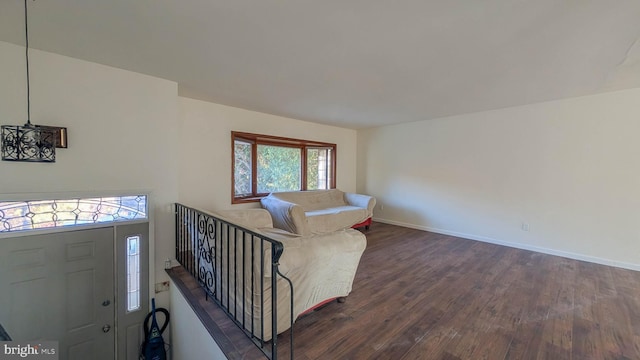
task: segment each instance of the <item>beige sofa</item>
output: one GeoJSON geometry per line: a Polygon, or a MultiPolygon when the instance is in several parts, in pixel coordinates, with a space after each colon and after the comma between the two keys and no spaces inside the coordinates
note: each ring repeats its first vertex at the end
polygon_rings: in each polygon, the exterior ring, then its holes
{"type": "Polygon", "coordinates": [[[371,218],[376,201],[373,197],[367,195],[348,193],[335,189],[328,190],[302,191],[272,193],[261,199],[262,207],[270,213],[273,219],[273,226],[296,234],[304,235],[328,233],[353,226],[371,218]]]}
{"type": "MultiPolygon", "coordinates": [[[[223,211],[217,213],[217,217],[273,239],[282,242],[284,250],[279,261],[279,271],[292,281],[294,289],[293,315],[294,319],[306,311],[328,300],[349,295],[352,289],[352,284],[362,255],[366,247],[366,238],[361,232],[351,229],[346,229],[324,234],[302,236],[274,228],[270,214],[265,209],[248,209],[223,211]]],[[[245,308],[246,324],[251,323],[251,315],[256,316],[261,310],[265,312],[265,323],[270,323],[271,319],[270,279],[273,274],[265,263],[264,282],[264,292],[260,292],[261,281],[257,276],[254,283],[245,285],[247,294],[254,293],[254,313],[251,312],[251,302],[247,300],[243,307],[241,298],[231,299],[232,303],[236,303],[239,309],[245,308]]],[[[277,332],[281,333],[290,328],[290,301],[287,281],[278,277],[278,311],[277,332]]],[[[265,326],[263,340],[272,339],[271,329],[265,326]]],[[[226,283],[218,278],[217,285],[225,289],[226,283]]],[[[241,245],[235,250],[232,243],[229,252],[242,251],[241,245]]],[[[265,258],[270,258],[270,249],[266,249],[265,258]]],[[[236,266],[232,260],[229,265],[232,270],[236,266]]],[[[249,246],[245,254],[245,258],[250,255],[249,246]]],[[[253,321],[258,326],[259,322],[257,318],[253,321]]],[[[235,282],[232,275],[231,283],[235,282]]],[[[238,244],[242,243],[241,238],[238,244]]],[[[220,256],[219,251],[216,257],[220,256]]]]}

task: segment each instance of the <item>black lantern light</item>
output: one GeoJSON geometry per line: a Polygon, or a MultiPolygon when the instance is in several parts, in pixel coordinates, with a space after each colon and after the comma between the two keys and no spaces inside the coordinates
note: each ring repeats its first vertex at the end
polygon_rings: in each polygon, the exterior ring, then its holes
{"type": "MultiPolygon", "coordinates": [[[[24,126],[16,125],[2,125],[0,133],[2,143],[0,151],[1,151],[2,160],[9,161],[44,162],[55,162],[55,151],[56,147],[59,142],[58,138],[63,129],[66,136],[66,129],[53,127],[33,125],[30,121],[30,90],[29,67],[29,50],[28,21],[27,0],[24,0],[25,8],[25,27],[26,49],[25,55],[26,61],[27,97],[27,122],[24,126]]],[[[65,139],[65,146],[66,148],[66,137],[65,139]]]]}

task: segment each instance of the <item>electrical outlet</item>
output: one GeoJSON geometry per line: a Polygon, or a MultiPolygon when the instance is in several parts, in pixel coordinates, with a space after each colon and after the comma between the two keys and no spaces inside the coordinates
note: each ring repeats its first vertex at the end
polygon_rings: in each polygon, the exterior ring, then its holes
{"type": "Polygon", "coordinates": [[[164,263],[164,268],[167,269],[171,269],[172,265],[172,260],[170,259],[166,259],[164,263]]]}
{"type": "Polygon", "coordinates": [[[383,211],[384,209],[384,205],[382,204],[380,204],[380,210],[383,211]]]}
{"type": "Polygon", "coordinates": [[[169,290],[169,281],[163,281],[165,282],[157,283],[155,285],[155,293],[157,293],[167,291],[169,290]]]}
{"type": "Polygon", "coordinates": [[[521,228],[523,231],[527,231],[527,233],[530,229],[530,227],[528,223],[522,223],[521,228]]]}

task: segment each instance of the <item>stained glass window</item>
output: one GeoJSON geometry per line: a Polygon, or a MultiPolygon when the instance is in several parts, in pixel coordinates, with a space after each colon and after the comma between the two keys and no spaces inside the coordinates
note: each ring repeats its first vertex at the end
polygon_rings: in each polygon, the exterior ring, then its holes
{"type": "Polygon", "coordinates": [[[5,201],[0,201],[0,232],[12,232],[48,228],[52,228],[113,222],[128,221],[148,218],[147,195],[134,195],[132,196],[123,196],[92,198],[81,198],[58,200],[5,201]]]}

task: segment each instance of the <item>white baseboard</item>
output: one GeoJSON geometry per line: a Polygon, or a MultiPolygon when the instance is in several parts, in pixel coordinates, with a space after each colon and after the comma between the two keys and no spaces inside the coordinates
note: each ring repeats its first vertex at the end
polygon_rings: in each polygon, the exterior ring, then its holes
{"type": "Polygon", "coordinates": [[[563,251],[547,248],[499,240],[487,237],[435,228],[386,219],[374,217],[373,221],[415,229],[462,238],[515,248],[537,252],[557,256],[604,265],[637,271],[640,271],[640,264],[635,264],[623,262],[602,258],[581,254],[563,251]]]}

